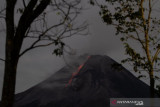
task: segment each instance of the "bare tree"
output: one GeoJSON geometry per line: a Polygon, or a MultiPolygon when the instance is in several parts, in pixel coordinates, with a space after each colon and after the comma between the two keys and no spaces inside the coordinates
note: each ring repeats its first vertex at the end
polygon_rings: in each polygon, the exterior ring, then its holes
{"type": "Polygon", "coordinates": [[[5,53],[5,59],[0,58],[0,60],[5,62],[5,67],[4,76],[3,87],[2,96],[1,107],[12,107],[14,103],[15,83],[16,79],[17,67],[20,57],[29,51],[36,48],[42,47],[46,47],[52,45],[57,46],[57,48],[52,52],[58,55],[62,55],[65,47],[65,43],[63,41],[64,38],[70,37],[77,34],[78,35],[82,34],[86,29],[87,25],[84,23],[80,24],[75,22],[77,18],[77,16],[81,11],[82,9],[80,4],[81,0],[6,0],[6,4],[5,8],[0,11],[0,17],[6,24],[6,33],[5,40],[6,38],[5,53]],[[25,41],[29,41],[30,45],[24,49],[25,48],[22,48],[25,42],[25,41]],[[49,15],[53,17],[53,21],[48,21],[48,20],[49,15]],[[16,15],[19,16],[18,21],[14,19],[16,15]],[[23,5],[18,5],[21,4],[23,5]]]}

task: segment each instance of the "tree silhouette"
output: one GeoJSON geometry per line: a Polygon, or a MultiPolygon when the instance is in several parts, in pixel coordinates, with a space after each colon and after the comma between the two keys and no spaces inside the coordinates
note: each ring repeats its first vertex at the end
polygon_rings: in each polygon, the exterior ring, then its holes
{"type": "MultiPolygon", "coordinates": [[[[101,1],[94,0],[90,0],[90,4],[99,6],[100,10],[99,14],[103,20],[107,25],[111,25],[115,27],[116,29],[116,35],[120,35],[120,40],[123,42],[126,54],[127,56],[128,54],[128,58],[123,60],[122,63],[128,62],[128,63],[132,64],[134,71],[140,73],[139,78],[144,77],[146,76],[141,74],[144,70],[145,71],[149,74],[150,82],[150,89],[151,97],[154,97],[155,89],[155,80],[160,78],[157,76],[153,74],[158,71],[160,70],[158,68],[160,59],[158,55],[159,55],[160,51],[160,40],[159,36],[160,32],[160,20],[154,12],[157,12],[153,10],[157,9],[156,8],[155,4],[159,1],[155,0],[104,0],[99,0],[101,1]],[[133,45],[133,43],[138,45],[142,51],[142,52],[137,50],[133,45]]],[[[158,14],[159,12],[155,13],[158,14]]]]}
{"type": "Polygon", "coordinates": [[[44,47],[52,45],[57,46],[57,48],[52,52],[57,55],[62,55],[64,51],[65,46],[66,46],[64,42],[63,41],[64,38],[70,37],[76,34],[84,33],[84,29],[85,31],[87,26],[85,23],[78,24],[80,23],[75,24],[76,18],[77,20],[77,15],[79,14],[82,9],[80,4],[81,0],[6,0],[6,5],[0,12],[0,20],[6,23],[6,33],[5,40],[6,38],[5,53],[5,59],[0,58],[0,60],[5,62],[5,67],[4,76],[3,87],[2,96],[1,107],[12,107],[14,102],[15,85],[17,69],[18,62],[21,56],[25,54],[27,52],[33,49],[40,47],[44,47]],[[30,42],[32,42],[28,47],[24,49],[22,48],[26,40],[30,40],[30,42]],[[55,22],[48,21],[47,18],[50,14],[54,14],[53,20],[56,20],[55,22]],[[15,17],[19,17],[19,18],[17,22],[15,21],[15,17]],[[20,3],[24,5],[23,6],[19,5],[20,3]],[[57,22],[56,18],[59,20],[57,22]]]}

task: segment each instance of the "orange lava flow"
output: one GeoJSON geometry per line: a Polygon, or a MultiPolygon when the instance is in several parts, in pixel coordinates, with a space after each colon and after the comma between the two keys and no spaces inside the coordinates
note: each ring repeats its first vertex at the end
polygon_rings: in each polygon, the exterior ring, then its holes
{"type": "MultiPolygon", "coordinates": [[[[64,87],[66,87],[71,84],[73,79],[80,71],[84,65],[85,64],[83,64],[79,66],[76,72],[73,72],[71,77],[68,83],[69,84],[65,84],[67,85],[64,87]]],[[[90,57],[91,56],[88,56],[88,60],[90,57]]]]}
{"type": "Polygon", "coordinates": [[[77,71],[72,73],[72,75],[67,85],[66,84],[66,88],[69,84],[71,84],[73,79],[80,71],[80,70],[83,66],[83,64],[79,66],[77,71]]]}

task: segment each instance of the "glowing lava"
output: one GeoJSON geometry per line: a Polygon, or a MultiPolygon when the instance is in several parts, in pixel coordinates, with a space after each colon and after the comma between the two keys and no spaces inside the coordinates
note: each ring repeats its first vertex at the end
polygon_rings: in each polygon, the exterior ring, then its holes
{"type": "MultiPolygon", "coordinates": [[[[66,86],[71,85],[73,79],[80,71],[84,65],[85,64],[83,64],[79,66],[76,72],[73,72],[71,77],[68,83],[68,85],[67,83],[65,87],[68,87],[66,86]]],[[[89,55],[87,59],[91,58],[90,57],[89,55]]]]}

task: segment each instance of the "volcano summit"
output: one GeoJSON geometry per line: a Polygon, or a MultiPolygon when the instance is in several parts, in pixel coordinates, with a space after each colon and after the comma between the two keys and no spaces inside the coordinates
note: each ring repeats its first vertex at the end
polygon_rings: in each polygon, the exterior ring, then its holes
{"type": "Polygon", "coordinates": [[[109,57],[108,56],[92,55],[85,59],[87,59],[83,64],[79,66],[78,61],[73,64],[78,67],[75,70],[74,67],[65,66],[60,70],[44,81],[33,87],[24,92],[20,93],[15,96],[15,107],[109,107],[109,99],[112,98],[149,98],[150,96],[149,86],[144,83],[137,78],[133,75],[127,70],[109,57]],[[119,65],[117,66],[112,66],[114,65],[119,65]]]}

